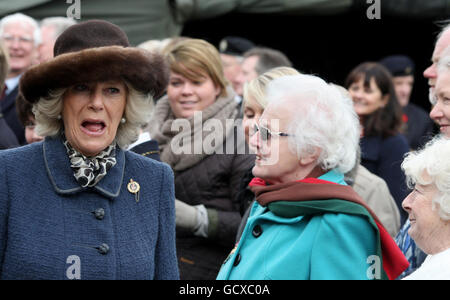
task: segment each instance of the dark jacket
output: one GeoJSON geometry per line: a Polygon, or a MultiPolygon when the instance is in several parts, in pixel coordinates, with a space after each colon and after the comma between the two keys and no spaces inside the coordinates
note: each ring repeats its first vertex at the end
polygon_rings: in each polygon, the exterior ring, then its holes
{"type": "Polygon", "coordinates": [[[254,156],[249,154],[214,154],[208,156],[199,163],[184,171],[175,173],[175,184],[176,198],[188,204],[193,205],[203,204],[207,208],[209,216],[213,215],[217,219],[216,228],[212,230],[213,234],[207,238],[196,237],[177,230],[177,253],[179,261],[180,275],[181,279],[215,279],[223,262],[234,245],[237,232],[241,219],[240,209],[242,205],[238,196],[239,186],[242,178],[246,172],[254,163],[254,156]]]}
{"type": "Polygon", "coordinates": [[[25,134],[25,130],[23,126],[18,117],[15,103],[18,93],[18,86],[16,86],[14,90],[13,90],[0,101],[1,108],[4,118],[8,125],[17,137],[18,142],[22,145],[26,144],[25,134]]]}
{"type": "Polygon", "coordinates": [[[220,267],[235,243],[235,236],[241,220],[240,210],[241,204],[238,197],[239,184],[246,171],[253,165],[255,156],[250,154],[243,135],[243,130],[239,126],[240,122],[234,122],[238,114],[233,91],[229,85],[227,89],[227,97],[220,97],[212,104],[202,111],[201,119],[196,119],[195,115],[188,119],[176,119],[172,113],[168,97],[159,100],[154,110],[153,117],[149,124],[150,136],[159,143],[161,160],[169,164],[174,171],[176,199],[191,206],[204,205],[208,216],[208,227],[206,237],[195,236],[190,230],[177,226],[177,252],[181,279],[212,280],[216,277],[220,267]],[[200,152],[194,153],[175,150],[180,145],[180,141],[191,150],[197,145],[203,146],[200,152]],[[212,130],[205,127],[210,120],[218,122],[224,127],[217,127],[212,130]],[[176,125],[177,121],[187,122],[190,127],[176,125]],[[214,146],[205,151],[205,145],[210,143],[214,141],[214,146]],[[232,126],[226,125],[230,124],[229,120],[233,121],[232,126]]]}
{"type": "Polygon", "coordinates": [[[116,148],[117,163],[98,184],[91,188],[81,188],[73,176],[66,150],[60,139],[47,138],[43,141],[13,149],[0,152],[0,228],[0,279],[70,279],[77,275],[82,279],[178,279],[178,273],[176,257],[173,175],[169,167],[165,164],[148,159],[134,153],[116,148]],[[128,190],[127,185],[131,179],[140,184],[139,200],[128,190]]]}
{"type": "Polygon", "coordinates": [[[409,146],[405,136],[398,134],[394,136],[388,137],[384,139],[379,136],[362,137],[361,142],[361,164],[371,172],[377,175],[385,180],[401,214],[401,225],[405,221],[407,215],[402,206],[402,202],[409,192],[406,183],[405,176],[401,168],[401,164],[405,155],[409,150],[409,146]]]}
{"type": "Polygon", "coordinates": [[[151,140],[144,142],[135,146],[129,150],[133,152],[155,160],[160,161],[159,148],[158,144],[156,140],[151,140]]]}
{"type": "Polygon", "coordinates": [[[430,140],[433,134],[433,123],[427,112],[421,108],[414,104],[410,103],[405,107],[403,109],[404,115],[404,121],[406,121],[406,128],[404,134],[408,141],[409,145],[411,149],[415,150],[422,146],[424,146],[426,142],[430,140]]]}
{"type": "Polygon", "coordinates": [[[19,146],[19,144],[15,135],[6,122],[0,109],[0,150],[17,147],[19,146]]]}

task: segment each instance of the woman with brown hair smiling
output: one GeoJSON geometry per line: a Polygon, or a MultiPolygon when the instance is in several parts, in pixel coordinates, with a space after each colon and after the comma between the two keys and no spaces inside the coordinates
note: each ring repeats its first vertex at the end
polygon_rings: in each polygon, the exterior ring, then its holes
{"type": "Polygon", "coordinates": [[[238,116],[239,111],[234,92],[224,75],[219,53],[214,46],[205,41],[197,39],[183,39],[174,43],[167,51],[167,58],[171,72],[166,96],[157,102],[152,120],[148,126],[151,137],[157,141],[161,149],[161,160],[171,166],[175,174],[177,249],[181,279],[214,279],[224,259],[233,246],[240,221],[238,190],[240,180],[245,172],[253,164],[254,156],[247,153],[245,140],[238,135],[242,133],[239,127],[230,126],[238,116]]]}
{"type": "Polygon", "coordinates": [[[402,122],[401,117],[401,110],[396,97],[391,75],[387,69],[380,64],[376,63],[367,62],[359,65],[352,70],[346,79],[345,86],[348,89],[353,101],[353,105],[362,126],[362,130],[360,143],[361,147],[361,164],[371,172],[379,176],[385,180],[394,199],[401,213],[401,224],[406,220],[406,215],[402,209],[401,203],[408,192],[404,175],[400,167],[403,157],[409,150],[408,143],[406,139],[401,133],[402,122]]]}

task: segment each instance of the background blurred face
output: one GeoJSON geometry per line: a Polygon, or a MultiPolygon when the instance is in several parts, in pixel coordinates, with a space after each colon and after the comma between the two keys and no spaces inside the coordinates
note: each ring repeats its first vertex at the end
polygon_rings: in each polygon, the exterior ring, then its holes
{"type": "Polygon", "coordinates": [[[237,77],[235,81],[239,84],[237,88],[236,93],[241,96],[243,95],[243,88],[244,84],[259,76],[255,69],[257,65],[259,58],[256,56],[251,56],[244,59],[241,65],[241,71],[237,77]]]}
{"type": "Polygon", "coordinates": [[[437,79],[435,89],[435,100],[436,102],[432,109],[430,113],[430,118],[434,120],[438,124],[440,128],[440,132],[450,138],[450,72],[447,71],[440,73],[437,79]]]}
{"type": "Polygon", "coordinates": [[[127,99],[127,89],[125,84],[120,81],[110,81],[106,82],[81,84],[71,86],[63,96],[63,110],[62,114],[66,137],[71,146],[86,156],[95,156],[111,144],[115,138],[119,124],[124,113],[127,99]]]}
{"type": "MultiPolygon", "coordinates": [[[[255,167],[252,170],[253,175],[262,179],[271,184],[291,182],[296,180],[303,179],[299,174],[301,173],[299,161],[296,155],[289,150],[288,137],[283,137],[275,135],[271,136],[267,141],[262,140],[260,132],[257,132],[250,137],[250,144],[256,151],[255,167]]],[[[279,132],[288,133],[287,130],[290,118],[290,111],[286,108],[270,106],[269,104],[264,111],[258,123],[260,127],[262,126],[274,132],[279,132]]]]}
{"type": "Polygon", "coordinates": [[[360,79],[359,81],[355,82],[350,85],[348,90],[352,98],[354,106],[355,112],[361,117],[369,115],[373,113],[387,104],[388,99],[387,95],[383,96],[381,91],[378,87],[376,83],[374,78],[372,78],[368,87],[364,87],[364,80],[360,79]]]}
{"type": "Polygon", "coordinates": [[[393,77],[393,82],[396,94],[398,101],[402,108],[408,105],[413,87],[414,81],[414,77],[411,75],[407,76],[399,76],[393,77]]]}
{"type": "Polygon", "coordinates": [[[245,99],[245,103],[243,115],[243,124],[245,137],[246,141],[249,145],[252,150],[255,151],[249,143],[250,137],[254,132],[254,125],[258,123],[258,121],[262,114],[264,110],[262,106],[257,103],[252,97],[249,97],[249,99],[245,99]]]}
{"type": "Polygon", "coordinates": [[[25,125],[25,137],[28,144],[29,144],[43,140],[43,137],[36,134],[35,129],[35,118],[31,116],[30,116],[28,121],[25,125]]]}
{"type": "Polygon", "coordinates": [[[408,212],[411,226],[408,232],[420,248],[428,254],[432,254],[434,249],[430,249],[431,241],[435,242],[439,235],[440,230],[442,229],[441,224],[442,223],[437,211],[432,211],[432,199],[438,195],[438,190],[434,184],[426,185],[421,185],[417,184],[412,192],[405,199],[402,204],[403,208],[408,212]]]}
{"type": "Polygon", "coordinates": [[[35,61],[37,54],[33,36],[34,28],[30,23],[17,21],[15,22],[8,23],[3,27],[2,39],[9,52],[10,59],[9,61],[10,69],[8,77],[10,78],[18,76],[27,70],[35,61]]]}
{"type": "Polygon", "coordinates": [[[41,29],[41,43],[39,46],[39,58],[40,62],[44,62],[52,58],[53,58],[53,50],[56,39],[55,38],[55,27],[53,26],[42,26],[41,29]]]}
{"type": "Polygon", "coordinates": [[[222,62],[224,74],[225,78],[231,83],[233,88],[235,91],[240,88],[242,89],[242,87],[240,87],[240,83],[236,81],[237,76],[238,76],[241,71],[241,68],[240,63],[237,57],[231,55],[225,54],[220,54],[222,62]]]}
{"type": "Polygon", "coordinates": [[[195,111],[202,111],[209,106],[213,104],[218,96],[221,92],[221,88],[217,87],[209,76],[205,74],[196,80],[192,80],[178,73],[171,72],[167,93],[172,111],[177,118],[189,118],[193,116],[195,111]]]}

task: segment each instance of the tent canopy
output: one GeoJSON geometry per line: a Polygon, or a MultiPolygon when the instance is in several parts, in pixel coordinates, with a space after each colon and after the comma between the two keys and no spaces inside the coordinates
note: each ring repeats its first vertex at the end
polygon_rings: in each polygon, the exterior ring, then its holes
{"type": "Polygon", "coordinates": [[[342,13],[352,9],[366,9],[373,3],[379,2],[383,14],[412,17],[423,17],[450,16],[450,0],[435,0],[431,1],[415,0],[398,0],[394,1],[384,0],[255,0],[139,0],[88,0],[0,0],[0,17],[17,12],[21,12],[40,20],[46,17],[55,16],[68,16],[78,4],[80,21],[98,18],[107,20],[118,25],[126,32],[129,37],[131,44],[135,45],[150,39],[160,39],[180,35],[184,24],[189,21],[216,17],[224,14],[231,13],[266,14],[270,13],[302,15],[332,15],[342,13]]]}

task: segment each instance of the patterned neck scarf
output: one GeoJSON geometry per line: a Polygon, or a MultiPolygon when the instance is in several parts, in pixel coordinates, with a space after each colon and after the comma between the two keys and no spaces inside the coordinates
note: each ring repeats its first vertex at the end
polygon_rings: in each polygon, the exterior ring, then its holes
{"type": "Polygon", "coordinates": [[[74,176],[81,187],[91,187],[96,185],[116,163],[115,152],[115,143],[110,145],[100,153],[94,157],[87,157],[82,154],[73,148],[72,147],[63,135],[63,144],[65,145],[69,159],[71,163],[71,167],[74,173],[74,176]]]}

